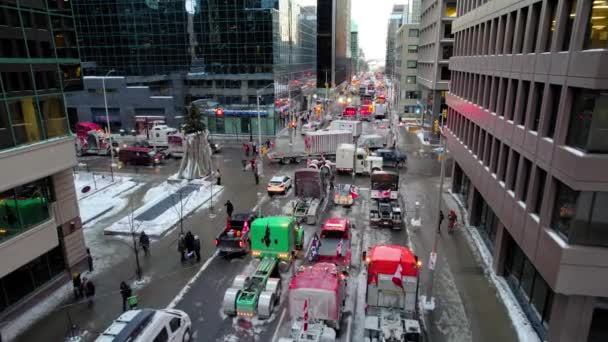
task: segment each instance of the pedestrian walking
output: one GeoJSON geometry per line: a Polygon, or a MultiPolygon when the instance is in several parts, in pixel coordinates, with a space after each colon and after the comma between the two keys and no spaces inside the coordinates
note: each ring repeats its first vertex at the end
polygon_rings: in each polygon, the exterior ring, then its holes
{"type": "Polygon", "coordinates": [[[93,272],[93,258],[92,256],[89,248],[86,249],[87,257],[87,261],[89,272],[93,272]]]}
{"type": "Polygon", "coordinates": [[[255,174],[256,164],[255,159],[251,159],[250,162],[250,164],[252,172],[254,172],[255,174]]]}
{"type": "Polygon", "coordinates": [[[269,149],[271,148],[271,143],[270,139],[267,139],[265,143],[265,144],[268,150],[269,149]]]}
{"type": "Polygon", "coordinates": [[[149,250],[150,242],[149,238],[145,232],[145,231],[142,230],[142,231],[139,238],[139,242],[144,252],[144,255],[147,256],[149,255],[149,250]]]}
{"type": "Polygon", "coordinates": [[[254,170],[255,184],[258,185],[259,185],[259,175],[256,170],[255,172],[254,170]]]}
{"type": "Polygon", "coordinates": [[[248,158],[249,154],[250,147],[248,143],[244,143],[243,145],[246,158],[247,156],[248,158]]]}
{"type": "Polygon", "coordinates": [[[449,215],[448,213],[448,218],[449,222],[448,225],[449,233],[453,232],[453,230],[455,227],[457,220],[457,216],[454,209],[451,209],[449,215]]]}
{"type": "Polygon", "coordinates": [[[258,151],[257,148],[257,144],[254,142],[253,141],[252,148],[252,155],[255,156],[256,156],[258,151]]]}
{"type": "Polygon", "coordinates": [[[185,242],[187,254],[187,256],[189,259],[194,251],[194,235],[190,232],[192,231],[188,231],[186,234],[185,238],[185,242]]]}
{"type": "Polygon", "coordinates": [[[221,173],[219,167],[216,171],[216,176],[217,174],[216,181],[216,185],[221,186],[221,173]]]}
{"type": "Polygon", "coordinates": [[[223,205],[226,206],[226,210],[228,217],[231,217],[234,210],[234,206],[233,205],[230,201],[231,200],[227,200],[227,202],[223,205]]]}
{"type": "Polygon", "coordinates": [[[185,261],[185,254],[186,250],[185,237],[183,233],[180,233],[178,238],[177,249],[180,254],[180,261],[183,262],[185,261]]]}
{"type": "Polygon", "coordinates": [[[94,304],[95,288],[93,282],[85,277],[84,279],[83,277],[83,290],[87,299],[88,308],[89,307],[90,307],[94,304]]]}
{"type": "Polygon", "coordinates": [[[198,235],[195,235],[194,238],[194,251],[196,255],[196,261],[199,262],[200,262],[201,258],[200,250],[201,248],[201,244],[198,235]]]}
{"type": "Polygon", "coordinates": [[[123,312],[125,312],[127,308],[127,303],[128,299],[132,294],[132,290],[126,282],[122,281],[120,284],[120,291],[122,298],[122,308],[123,312]]]}
{"type": "Polygon", "coordinates": [[[73,286],[73,290],[76,302],[77,301],[82,297],[82,283],[81,276],[79,272],[74,272],[72,278],[73,286]]]}
{"type": "Polygon", "coordinates": [[[441,233],[441,225],[444,219],[444,214],[442,210],[440,210],[439,213],[439,224],[437,229],[438,233],[441,233]]]}

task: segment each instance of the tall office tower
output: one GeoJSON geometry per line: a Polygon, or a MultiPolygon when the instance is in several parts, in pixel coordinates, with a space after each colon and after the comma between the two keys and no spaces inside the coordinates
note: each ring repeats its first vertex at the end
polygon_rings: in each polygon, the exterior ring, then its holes
{"type": "Polygon", "coordinates": [[[351,70],[353,75],[357,75],[359,72],[359,55],[358,50],[359,52],[358,35],[358,26],[354,20],[351,20],[351,37],[350,41],[351,53],[351,70]]]}
{"type": "Polygon", "coordinates": [[[317,87],[324,88],[344,87],[351,79],[350,61],[351,55],[350,44],[351,0],[317,0],[317,11],[318,15],[317,28],[317,87]]]}
{"type": "MultiPolygon", "coordinates": [[[[80,62],[70,2],[64,1],[28,1],[16,2],[4,1],[0,7],[0,24],[2,58],[0,68],[2,98],[0,102],[0,241],[0,316],[3,322],[9,321],[26,307],[39,303],[49,288],[61,286],[67,282],[69,271],[74,270],[85,257],[85,247],[72,171],[76,163],[73,137],[70,132],[63,97],[65,92],[81,89],[80,62]]],[[[13,337],[4,335],[9,340],[13,337]]]]}
{"type": "Polygon", "coordinates": [[[409,4],[408,2],[409,8],[408,23],[412,23],[416,24],[420,23],[421,11],[421,0],[409,0],[409,4]]]}
{"type": "Polygon", "coordinates": [[[608,103],[606,65],[608,58],[608,3],[604,1],[551,0],[533,1],[467,1],[458,1],[458,19],[454,20],[455,52],[450,61],[452,76],[447,102],[449,107],[447,129],[448,148],[455,158],[452,190],[462,198],[473,224],[479,231],[493,257],[494,271],[506,280],[542,340],[555,342],[568,341],[605,341],[608,335],[608,269],[604,263],[608,258],[608,158],[608,131],[606,122],[608,103]]]}
{"type": "Polygon", "coordinates": [[[407,21],[408,11],[408,5],[394,5],[391,13],[389,18],[387,31],[386,52],[385,73],[388,77],[392,79],[394,78],[395,61],[396,51],[395,53],[396,39],[396,33],[399,28],[403,24],[407,21]]]}
{"type": "Polygon", "coordinates": [[[396,34],[395,63],[395,72],[394,83],[396,110],[399,115],[404,114],[408,116],[418,115],[420,111],[418,103],[420,96],[419,86],[416,81],[418,64],[418,51],[419,25],[410,23],[408,24],[403,24],[398,30],[396,34]]]}
{"type": "Polygon", "coordinates": [[[421,100],[423,107],[423,121],[428,124],[435,120],[441,122],[440,116],[445,113],[447,107],[445,103],[445,96],[448,89],[450,74],[448,67],[448,60],[452,55],[453,45],[452,22],[456,17],[456,0],[423,0],[421,6],[419,49],[418,75],[417,80],[421,87],[421,100]]]}

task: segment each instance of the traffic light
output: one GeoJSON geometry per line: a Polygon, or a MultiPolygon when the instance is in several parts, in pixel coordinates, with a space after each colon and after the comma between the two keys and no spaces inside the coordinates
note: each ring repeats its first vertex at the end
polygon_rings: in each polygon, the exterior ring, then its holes
{"type": "Polygon", "coordinates": [[[216,116],[223,116],[224,114],[224,110],[221,108],[216,108],[215,112],[216,114],[216,116]]]}
{"type": "Polygon", "coordinates": [[[435,133],[439,133],[439,122],[436,118],[436,120],[434,120],[434,131],[435,133]]]}

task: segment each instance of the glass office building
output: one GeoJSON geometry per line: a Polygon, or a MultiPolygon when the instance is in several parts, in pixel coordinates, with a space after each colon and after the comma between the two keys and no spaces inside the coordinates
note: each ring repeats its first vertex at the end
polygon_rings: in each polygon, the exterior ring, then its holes
{"type": "Polygon", "coordinates": [[[198,2],[194,17],[193,44],[195,55],[192,68],[187,78],[186,86],[189,98],[205,107],[206,119],[211,134],[248,135],[257,133],[257,93],[261,94],[262,135],[274,135],[288,123],[291,113],[306,109],[315,86],[316,64],[316,7],[301,7],[297,0],[281,0],[277,1],[255,0],[225,2],[215,0],[198,2]],[[216,116],[216,107],[224,108],[224,115],[216,116]]]}
{"type": "Polygon", "coordinates": [[[160,75],[175,72],[184,72],[190,65],[188,26],[188,14],[185,0],[72,0],[85,75],[103,76],[110,70],[114,69],[114,75],[127,76],[143,76],[160,75]]]}

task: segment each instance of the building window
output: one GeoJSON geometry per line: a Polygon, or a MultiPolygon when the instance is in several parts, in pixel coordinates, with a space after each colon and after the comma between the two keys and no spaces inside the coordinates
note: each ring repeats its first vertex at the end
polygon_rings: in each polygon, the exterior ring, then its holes
{"type": "Polygon", "coordinates": [[[543,338],[545,337],[550,319],[551,310],[554,294],[552,290],[534,266],[512,238],[509,238],[504,266],[504,271],[507,282],[513,291],[537,333],[543,338]]]}
{"type": "Polygon", "coordinates": [[[529,94],[530,86],[530,81],[521,81],[522,83],[521,95],[519,99],[520,100],[519,113],[516,124],[521,125],[526,125],[527,106],[529,94]]]}
{"type": "Polygon", "coordinates": [[[16,101],[12,101],[8,103],[9,110],[13,133],[17,145],[28,144],[40,141],[42,138],[42,132],[39,117],[33,97],[28,96],[16,101]]]}
{"type": "Polygon", "coordinates": [[[242,117],[240,120],[240,129],[241,133],[250,133],[250,129],[251,121],[249,117],[242,117]]]}
{"type": "Polygon", "coordinates": [[[542,200],[544,196],[544,192],[546,179],[547,175],[546,171],[538,167],[536,169],[536,173],[534,185],[534,189],[533,189],[535,196],[534,201],[534,205],[532,211],[533,214],[539,215],[542,205],[542,200]]]}
{"type": "Polygon", "coordinates": [[[442,60],[447,60],[452,57],[453,53],[453,45],[449,44],[451,45],[443,45],[442,48],[442,60]]]}
{"type": "Polygon", "coordinates": [[[455,18],[457,15],[457,10],[456,1],[452,1],[454,2],[447,2],[445,6],[445,8],[444,17],[455,18]]]}
{"type": "Polygon", "coordinates": [[[556,126],[559,107],[559,103],[561,98],[561,93],[562,87],[559,85],[550,85],[550,96],[551,106],[545,112],[545,119],[546,127],[544,128],[545,134],[543,135],[548,137],[553,138],[555,131],[556,126]]]}
{"type": "Polygon", "coordinates": [[[477,219],[478,225],[477,223],[476,227],[480,232],[483,239],[489,249],[493,252],[499,220],[492,209],[478,192],[476,190],[475,194],[476,194],[475,198],[479,201],[478,206],[479,204],[478,210],[475,212],[479,213],[479,217],[477,219]]]}
{"type": "Polygon", "coordinates": [[[606,119],[608,112],[608,92],[602,91],[595,91],[577,88],[573,92],[573,101],[566,144],[592,153],[597,152],[603,153],[608,152],[608,123],[606,119]]]}
{"type": "Polygon", "coordinates": [[[586,33],[585,36],[584,49],[604,49],[608,48],[608,3],[605,1],[594,2],[592,7],[590,13],[587,17],[586,33]]]}
{"type": "Polygon", "coordinates": [[[406,91],[405,96],[406,99],[418,99],[420,96],[419,92],[417,91],[406,91]]]}
{"type": "Polygon", "coordinates": [[[407,76],[406,79],[406,83],[409,84],[416,84],[416,76],[407,76]]]}
{"type": "Polygon", "coordinates": [[[49,219],[50,215],[48,205],[50,201],[51,188],[49,179],[45,178],[34,182],[28,183],[18,187],[4,191],[0,193],[0,242],[10,238],[23,232],[32,227],[49,219]]]}
{"type": "Polygon", "coordinates": [[[67,118],[66,117],[62,99],[60,96],[47,96],[39,98],[39,104],[47,139],[50,138],[68,135],[69,134],[67,118]]]}
{"type": "Polygon", "coordinates": [[[526,203],[530,177],[532,164],[528,159],[524,158],[523,157],[522,174],[520,178],[518,177],[519,196],[518,197],[522,203],[526,203]]]}
{"type": "Polygon", "coordinates": [[[515,185],[518,172],[519,168],[520,154],[514,150],[512,148],[511,153],[511,163],[512,163],[509,177],[507,177],[508,182],[507,183],[507,189],[514,191],[515,189],[515,185]]]}
{"type": "Polygon", "coordinates": [[[493,140],[491,156],[491,163],[490,168],[492,173],[495,174],[497,173],[499,157],[500,147],[500,142],[497,137],[493,139],[493,140]]]}
{"type": "Polygon", "coordinates": [[[418,51],[418,46],[416,45],[408,45],[408,52],[411,53],[417,53],[418,51]]]}
{"type": "Polygon", "coordinates": [[[508,160],[509,150],[509,146],[503,143],[501,146],[502,146],[501,150],[499,170],[498,176],[500,181],[503,182],[505,181],[507,172],[507,164],[508,160]]]}
{"type": "Polygon", "coordinates": [[[577,208],[577,201],[579,196],[579,192],[572,189],[566,185],[556,180],[557,189],[556,192],[556,196],[553,208],[551,227],[567,238],[570,233],[572,223],[576,216],[577,208]]]}
{"type": "Polygon", "coordinates": [[[454,34],[452,32],[452,23],[450,22],[446,22],[444,25],[443,37],[448,39],[452,39],[454,38],[454,34]]]}
{"type": "Polygon", "coordinates": [[[575,20],[576,14],[576,9],[578,0],[569,0],[570,4],[567,18],[566,19],[564,38],[563,44],[562,45],[560,51],[565,51],[569,50],[570,46],[571,37],[573,32],[573,25],[575,20]]]}
{"type": "Polygon", "coordinates": [[[545,87],[545,84],[541,82],[534,82],[533,103],[533,112],[531,113],[533,116],[530,129],[533,131],[538,131],[540,121],[542,105],[542,101],[545,87]]]}
{"type": "Polygon", "coordinates": [[[449,66],[442,66],[441,69],[440,75],[440,79],[443,81],[449,81],[450,79],[450,71],[448,67],[449,66]]]}
{"type": "Polygon", "coordinates": [[[558,0],[547,0],[547,15],[548,17],[543,28],[547,32],[547,36],[546,40],[540,40],[540,37],[543,31],[539,30],[540,52],[547,52],[551,50],[552,41],[556,28],[557,16],[558,0]]]}
{"type": "Polygon", "coordinates": [[[417,29],[409,29],[408,34],[409,37],[419,37],[419,30],[417,29]]]}
{"type": "Polygon", "coordinates": [[[408,60],[407,63],[407,68],[413,69],[417,68],[417,61],[415,60],[408,60]]]}

